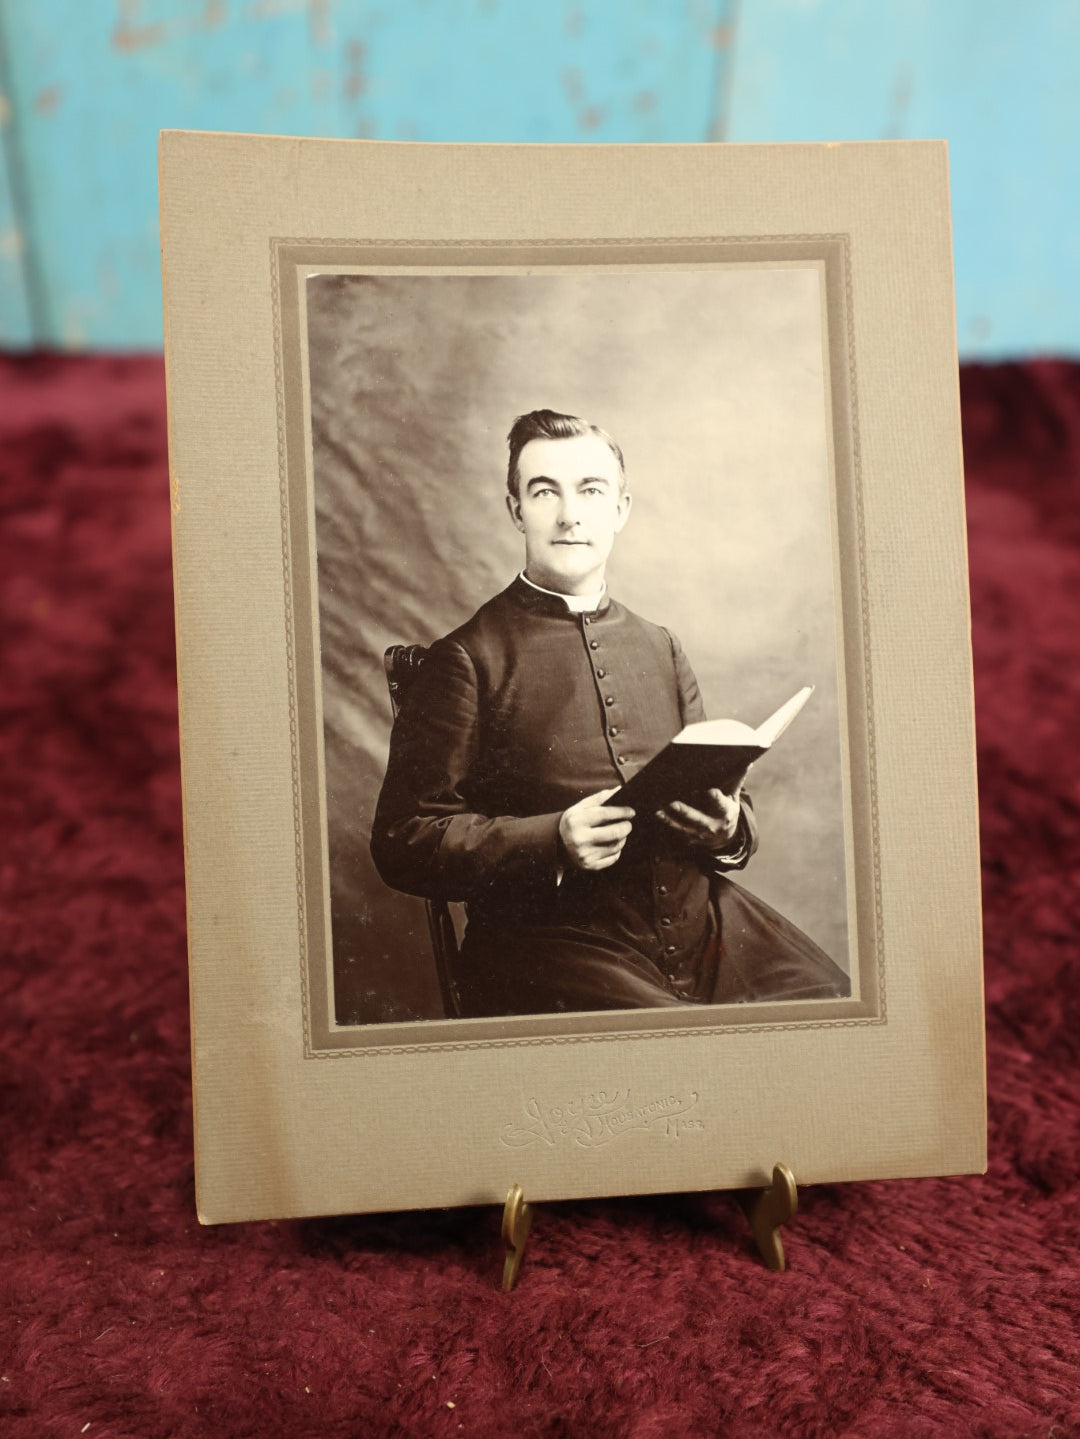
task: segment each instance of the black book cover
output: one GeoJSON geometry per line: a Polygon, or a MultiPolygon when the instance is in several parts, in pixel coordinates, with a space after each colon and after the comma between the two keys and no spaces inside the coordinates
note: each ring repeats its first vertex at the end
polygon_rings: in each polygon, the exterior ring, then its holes
{"type": "Polygon", "coordinates": [[[799,713],[814,689],[807,685],[755,729],[736,720],[702,721],[686,727],[606,801],[607,805],[632,807],[641,815],[649,815],[677,800],[703,810],[710,788],[732,794],[744,778],[750,765],[766,752],[799,713]]]}

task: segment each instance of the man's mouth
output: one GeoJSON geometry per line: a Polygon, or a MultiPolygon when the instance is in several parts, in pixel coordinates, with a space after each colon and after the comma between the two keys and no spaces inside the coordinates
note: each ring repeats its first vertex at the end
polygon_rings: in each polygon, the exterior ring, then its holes
{"type": "Polygon", "coordinates": [[[567,546],[586,546],[592,543],[586,540],[575,540],[563,539],[552,542],[553,544],[567,546]]]}

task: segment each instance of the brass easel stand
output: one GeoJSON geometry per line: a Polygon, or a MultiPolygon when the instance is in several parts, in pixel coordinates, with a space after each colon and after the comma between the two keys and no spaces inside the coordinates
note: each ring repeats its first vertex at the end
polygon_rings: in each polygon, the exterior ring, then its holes
{"type": "MultiPolygon", "coordinates": [[[[747,1216],[753,1236],[765,1266],[772,1271],[782,1271],[787,1267],[779,1229],[797,1213],[798,1200],[796,1184],[792,1172],[786,1165],[776,1164],[773,1171],[771,1184],[764,1188],[741,1192],[738,1199],[747,1216]]],[[[514,1184],[509,1191],[503,1211],[502,1236],[505,1247],[502,1286],[503,1292],[511,1292],[517,1280],[533,1218],[532,1206],[526,1202],[522,1185],[514,1184]]]]}
{"type": "Polygon", "coordinates": [[[504,1208],[502,1226],[502,1237],[505,1247],[502,1287],[504,1292],[510,1292],[516,1283],[533,1217],[532,1208],[525,1200],[521,1184],[514,1184],[509,1191],[504,1208]]]}
{"type": "Polygon", "coordinates": [[[775,1164],[771,1184],[763,1189],[744,1191],[738,1197],[746,1214],[762,1260],[768,1269],[779,1272],[786,1269],[786,1261],[779,1229],[797,1213],[798,1201],[797,1188],[792,1172],[785,1164],[775,1164]]]}

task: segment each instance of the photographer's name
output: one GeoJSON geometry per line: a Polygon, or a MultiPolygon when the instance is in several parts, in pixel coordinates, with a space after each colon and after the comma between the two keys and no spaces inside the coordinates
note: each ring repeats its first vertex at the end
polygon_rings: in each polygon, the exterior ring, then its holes
{"type": "Polygon", "coordinates": [[[520,1147],[537,1143],[554,1146],[565,1140],[587,1149],[609,1144],[627,1134],[646,1131],[670,1140],[678,1138],[688,1132],[704,1130],[704,1121],[696,1111],[700,1098],[696,1092],[672,1093],[637,1101],[629,1089],[581,1094],[561,1104],[546,1106],[533,1096],[523,1105],[524,1117],[520,1122],[506,1124],[500,1142],[509,1147],[520,1147]]]}

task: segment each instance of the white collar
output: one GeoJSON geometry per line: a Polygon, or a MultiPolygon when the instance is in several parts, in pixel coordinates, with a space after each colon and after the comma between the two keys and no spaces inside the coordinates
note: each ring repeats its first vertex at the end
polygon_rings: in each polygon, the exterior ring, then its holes
{"type": "Polygon", "coordinates": [[[542,594],[558,598],[564,602],[570,612],[575,614],[592,612],[598,608],[606,593],[606,581],[601,587],[599,591],[589,595],[570,595],[549,590],[534,583],[522,571],[518,577],[532,588],[542,594]]]}

